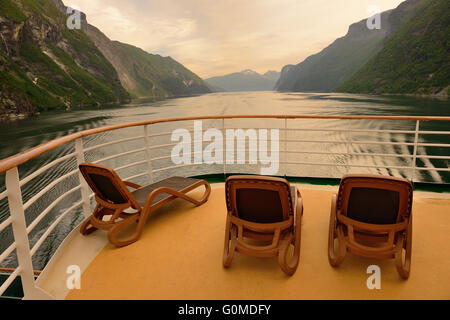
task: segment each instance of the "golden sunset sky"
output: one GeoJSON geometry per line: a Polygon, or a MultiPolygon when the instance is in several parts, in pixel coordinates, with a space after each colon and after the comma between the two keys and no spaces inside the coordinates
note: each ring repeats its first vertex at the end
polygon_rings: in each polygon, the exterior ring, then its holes
{"type": "Polygon", "coordinates": [[[369,6],[377,6],[383,11],[397,7],[403,0],[221,0],[63,0],[66,5],[79,9],[87,14],[88,22],[103,31],[110,39],[132,44],[149,52],[172,57],[203,78],[251,69],[261,73],[271,70],[280,71],[285,64],[297,64],[310,55],[319,52],[337,38],[345,35],[350,24],[370,17],[373,13],[368,11],[369,6]]]}

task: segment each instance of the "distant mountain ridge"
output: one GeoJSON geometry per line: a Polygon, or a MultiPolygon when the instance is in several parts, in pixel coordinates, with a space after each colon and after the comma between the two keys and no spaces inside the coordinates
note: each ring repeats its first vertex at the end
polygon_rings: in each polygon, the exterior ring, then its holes
{"type": "Polygon", "coordinates": [[[280,72],[274,71],[268,71],[262,75],[250,69],[247,69],[240,72],[233,73],[222,76],[212,77],[205,80],[208,84],[216,88],[220,91],[238,92],[241,91],[268,91],[273,90],[276,83],[280,75],[280,72]]]}
{"type": "Polygon", "coordinates": [[[391,10],[381,13],[381,29],[370,30],[367,26],[367,18],[351,25],[347,34],[343,37],[336,40],[322,51],[307,58],[302,62],[296,65],[287,65],[282,69],[281,76],[276,85],[276,90],[281,91],[329,92],[333,91],[345,82],[384,46],[384,42],[414,15],[417,9],[419,4],[428,0],[407,0],[399,5],[396,9],[391,10]]]}

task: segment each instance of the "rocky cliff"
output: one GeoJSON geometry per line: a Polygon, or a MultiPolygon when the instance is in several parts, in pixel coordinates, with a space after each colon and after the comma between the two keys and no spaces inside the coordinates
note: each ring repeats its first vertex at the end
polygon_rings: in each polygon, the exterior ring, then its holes
{"type": "MultiPolygon", "coordinates": [[[[199,77],[172,58],[149,53],[137,47],[116,41],[112,41],[100,30],[94,26],[90,25],[86,19],[86,15],[82,13],[81,18],[81,28],[89,37],[117,71],[121,83],[126,90],[130,93],[133,98],[153,98],[158,99],[191,95],[212,92],[207,84],[199,77]]],[[[67,7],[63,4],[61,0],[53,0],[62,13],[67,12],[67,7]]]]}
{"type": "Polygon", "coordinates": [[[423,2],[413,17],[388,39],[382,49],[366,64],[347,81],[339,87],[337,91],[356,93],[431,95],[435,96],[448,97],[450,93],[450,2],[446,0],[428,0],[423,2]]]}
{"type": "Polygon", "coordinates": [[[122,103],[129,101],[133,97],[150,97],[158,99],[211,92],[210,88],[200,78],[173,59],[150,54],[133,46],[111,41],[98,29],[88,24],[85,15],[81,13],[81,29],[68,28],[67,23],[68,19],[67,8],[61,0],[0,0],[0,117],[22,114],[28,114],[51,109],[122,103]]]}
{"type": "Polygon", "coordinates": [[[49,0],[0,0],[1,7],[0,16],[0,115],[34,112],[62,107],[67,108],[98,104],[119,103],[130,100],[129,94],[122,86],[116,71],[113,67],[91,40],[80,30],[69,30],[66,25],[66,16],[60,12],[55,4],[49,0]]]}

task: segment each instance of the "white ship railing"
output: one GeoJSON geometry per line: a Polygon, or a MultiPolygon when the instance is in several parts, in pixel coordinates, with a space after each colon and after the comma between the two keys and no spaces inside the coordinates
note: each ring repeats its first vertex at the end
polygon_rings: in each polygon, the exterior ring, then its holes
{"type": "MultiPolygon", "coordinates": [[[[76,159],[77,164],[85,162],[85,153],[109,146],[142,140],[143,147],[91,161],[97,163],[145,152],[145,160],[130,163],[114,168],[118,171],[146,164],[146,170],[123,180],[132,180],[146,175],[151,183],[155,173],[183,167],[198,165],[197,163],[176,165],[153,169],[154,161],[170,159],[170,156],[152,157],[153,150],[169,148],[179,143],[169,143],[154,145],[150,143],[150,138],[170,136],[173,132],[161,132],[150,134],[149,128],[157,124],[201,120],[220,120],[222,133],[227,129],[226,121],[234,119],[275,119],[282,120],[283,126],[275,128],[284,133],[280,152],[283,156],[279,163],[285,165],[299,165],[399,169],[411,170],[410,180],[415,181],[417,171],[450,172],[449,166],[440,168],[417,167],[417,159],[429,159],[450,160],[450,152],[446,155],[418,155],[418,147],[431,147],[450,148],[450,144],[420,142],[421,135],[450,135],[450,131],[430,131],[420,130],[421,123],[427,121],[450,121],[450,117],[419,117],[357,116],[263,115],[247,116],[215,116],[182,118],[155,120],[93,129],[80,132],[51,141],[17,155],[0,161],[0,174],[5,173],[5,191],[0,193],[0,201],[8,199],[9,217],[0,223],[0,233],[11,225],[15,241],[0,254],[0,264],[16,250],[18,265],[0,287],[0,296],[4,293],[15,279],[20,275],[25,298],[38,299],[52,298],[48,294],[37,287],[35,282],[32,258],[49,235],[63,219],[77,208],[82,207],[83,214],[87,217],[92,213],[91,202],[93,195],[77,168],[53,180],[24,203],[22,196],[22,187],[45,172],[57,165],[70,159],[76,159]],[[297,119],[317,119],[376,120],[415,121],[415,130],[339,129],[311,128],[289,128],[288,121],[297,119]],[[414,135],[414,142],[370,141],[311,139],[287,139],[287,132],[381,133],[414,135]],[[411,158],[411,166],[405,166],[337,163],[286,160],[288,154],[304,154],[383,157],[390,158],[411,158]],[[24,212],[39,199],[43,197],[55,186],[73,176],[78,176],[78,185],[62,194],[48,206],[27,226],[24,212]],[[58,147],[73,142],[75,151],[54,160],[20,180],[18,167],[31,160],[58,147]],[[56,218],[44,232],[34,245],[30,248],[29,234],[57,205],[78,191],[82,194],[80,199],[56,218]],[[119,130],[126,128],[141,128],[142,134],[137,136],[124,138],[88,147],[83,147],[83,138],[106,132],[119,130]],[[350,152],[349,145],[384,145],[413,147],[413,152],[404,154],[357,152],[350,152]],[[347,146],[347,152],[310,151],[306,150],[288,150],[288,143],[311,143],[318,144],[325,143],[342,144],[347,146]]],[[[224,162],[222,172],[226,174],[226,166],[224,162]]],[[[241,129],[255,129],[239,127],[241,129]]]]}

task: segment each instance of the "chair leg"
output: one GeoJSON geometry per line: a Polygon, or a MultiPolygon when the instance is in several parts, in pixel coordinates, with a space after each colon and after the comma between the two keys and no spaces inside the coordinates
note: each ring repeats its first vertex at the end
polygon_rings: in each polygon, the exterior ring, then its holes
{"type": "Polygon", "coordinates": [[[412,247],[412,217],[411,215],[407,230],[405,235],[399,235],[396,246],[397,250],[395,256],[396,267],[399,274],[403,279],[408,279],[410,274],[411,263],[412,247]],[[403,259],[403,248],[405,251],[405,259],[403,259]]]}
{"type": "Polygon", "coordinates": [[[226,269],[227,268],[231,265],[234,254],[236,247],[237,241],[236,234],[236,230],[234,226],[232,226],[231,222],[227,221],[226,229],[225,234],[224,250],[223,257],[223,265],[226,269]]]}
{"type": "Polygon", "coordinates": [[[296,216],[296,220],[294,228],[294,232],[289,234],[287,238],[283,239],[280,245],[280,249],[278,257],[278,261],[281,268],[283,272],[289,276],[292,276],[297,270],[300,258],[301,238],[301,222],[303,215],[303,208],[301,200],[299,200],[297,208],[296,216]],[[288,253],[291,243],[294,247],[294,252],[292,257],[288,260],[288,253]]]}
{"type": "Polygon", "coordinates": [[[336,206],[336,197],[337,196],[333,195],[332,207],[331,209],[329,227],[328,252],[328,257],[330,265],[334,267],[338,267],[342,263],[344,259],[346,254],[346,250],[344,238],[342,229],[337,227],[336,206]],[[338,238],[338,249],[336,254],[335,247],[335,239],[338,238]]]}
{"type": "Polygon", "coordinates": [[[288,260],[288,253],[290,245],[293,240],[293,235],[291,234],[284,239],[280,245],[280,249],[278,257],[278,261],[281,269],[286,275],[291,276],[295,273],[298,267],[300,255],[300,242],[295,239],[296,244],[294,246],[294,252],[292,257],[288,260]]]}
{"type": "Polygon", "coordinates": [[[121,247],[126,246],[135,242],[139,239],[142,229],[139,227],[142,222],[143,221],[139,219],[140,217],[138,213],[118,223],[111,228],[108,232],[108,239],[111,243],[117,247],[121,247]],[[119,238],[116,234],[131,224],[138,221],[139,220],[138,224],[134,233],[130,236],[126,238],[119,238]]]}
{"type": "Polygon", "coordinates": [[[80,233],[83,235],[88,235],[92,233],[97,230],[99,229],[95,227],[91,224],[91,218],[89,217],[81,224],[80,229],[80,233]]]}

